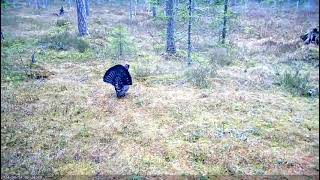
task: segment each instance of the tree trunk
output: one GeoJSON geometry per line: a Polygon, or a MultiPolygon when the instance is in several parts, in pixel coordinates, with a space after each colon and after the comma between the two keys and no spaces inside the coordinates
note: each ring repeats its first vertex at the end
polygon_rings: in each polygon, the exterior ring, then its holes
{"type": "Polygon", "coordinates": [[[145,9],[148,13],[149,8],[148,10],[148,0],[144,0],[144,11],[145,9]]]}
{"type": "Polygon", "coordinates": [[[39,0],[34,0],[34,5],[36,12],[36,14],[40,14],[40,4],[39,0]]]}
{"type": "Polygon", "coordinates": [[[15,9],[15,4],[16,4],[14,0],[11,0],[10,3],[15,9]]]}
{"type": "Polygon", "coordinates": [[[86,13],[84,0],[76,0],[77,8],[78,25],[79,35],[82,36],[89,35],[87,23],[87,20],[86,13]]]}
{"type": "Polygon", "coordinates": [[[123,45],[122,38],[122,34],[120,31],[119,36],[119,57],[122,57],[123,55],[123,45]]]}
{"type": "Polygon", "coordinates": [[[222,44],[226,43],[225,42],[227,27],[226,28],[227,24],[227,18],[228,4],[228,0],[224,0],[224,13],[223,22],[222,37],[222,44]]]}
{"type": "Polygon", "coordinates": [[[45,0],[45,7],[47,10],[48,6],[48,0],[45,0]]]}
{"type": "Polygon", "coordinates": [[[296,11],[299,11],[300,0],[296,0],[296,11]]]}
{"type": "Polygon", "coordinates": [[[134,16],[138,15],[137,14],[137,8],[138,4],[137,0],[135,0],[134,11],[134,16]]]}
{"type": "Polygon", "coordinates": [[[156,17],[156,6],[154,4],[152,7],[152,16],[155,17],[156,17]]]}
{"type": "Polygon", "coordinates": [[[176,0],[176,6],[180,5],[179,4],[179,0],[176,0]]]}
{"type": "Polygon", "coordinates": [[[68,0],[68,4],[69,8],[70,9],[72,5],[72,1],[70,0],[68,0]]]}
{"type": "Polygon", "coordinates": [[[179,7],[179,0],[174,0],[175,2],[174,1],[175,6],[174,10],[175,8],[175,12],[177,12],[179,7]]]}
{"type": "Polygon", "coordinates": [[[132,0],[130,0],[129,3],[129,19],[132,20],[133,13],[131,12],[133,12],[132,7],[132,0]]]}
{"type": "Polygon", "coordinates": [[[231,3],[231,5],[229,6],[233,7],[237,5],[237,0],[232,0],[231,3]]]}
{"type": "Polygon", "coordinates": [[[170,54],[175,54],[176,52],[175,44],[174,33],[174,23],[175,25],[174,18],[174,7],[173,0],[166,0],[166,15],[168,20],[167,21],[167,33],[166,48],[166,52],[170,54]]]}
{"type": "Polygon", "coordinates": [[[188,6],[189,11],[189,15],[188,28],[188,60],[187,58],[188,65],[190,65],[192,61],[191,54],[192,49],[191,40],[191,29],[192,13],[192,0],[189,0],[189,8],[188,6]]]}
{"type": "Polygon", "coordinates": [[[89,16],[90,14],[90,4],[89,0],[84,0],[85,2],[85,6],[86,16],[89,16]]]}
{"type": "Polygon", "coordinates": [[[32,0],[27,0],[27,5],[29,8],[32,4],[32,0]]]}
{"type": "Polygon", "coordinates": [[[194,0],[193,2],[192,0],[191,5],[192,10],[195,10],[196,6],[196,4],[194,0]]]}

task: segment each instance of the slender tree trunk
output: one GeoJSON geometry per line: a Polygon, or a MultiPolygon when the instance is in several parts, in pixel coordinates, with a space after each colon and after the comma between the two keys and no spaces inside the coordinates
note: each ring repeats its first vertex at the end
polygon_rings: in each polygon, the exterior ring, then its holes
{"type": "Polygon", "coordinates": [[[187,59],[188,65],[190,65],[192,61],[191,54],[192,49],[191,38],[191,27],[192,23],[191,25],[192,21],[191,23],[192,19],[192,0],[189,0],[189,13],[188,28],[188,61],[187,59]]]}
{"type": "Polygon", "coordinates": [[[192,10],[195,10],[196,4],[194,0],[193,2],[192,0],[191,5],[192,10]]]}
{"type": "Polygon", "coordinates": [[[84,0],[76,0],[77,8],[78,25],[79,35],[82,36],[89,35],[87,21],[85,6],[85,4],[84,0]]]}
{"type": "Polygon", "coordinates": [[[296,11],[299,11],[300,0],[296,0],[296,11]]]}
{"type": "Polygon", "coordinates": [[[68,0],[68,4],[69,8],[70,9],[72,5],[72,0],[68,0]]]}
{"type": "Polygon", "coordinates": [[[222,44],[226,43],[225,42],[227,27],[226,28],[227,24],[227,18],[228,4],[228,0],[224,0],[224,13],[223,22],[222,37],[222,44]]]}
{"type": "Polygon", "coordinates": [[[27,0],[27,5],[29,8],[32,4],[32,0],[27,0]]]}
{"type": "Polygon", "coordinates": [[[144,0],[144,11],[145,9],[148,13],[149,8],[148,10],[148,1],[146,0],[144,0]]]}
{"type": "Polygon", "coordinates": [[[153,5],[152,8],[152,16],[155,17],[157,16],[156,11],[156,5],[153,5]]]}
{"type": "Polygon", "coordinates": [[[45,0],[45,7],[47,10],[48,6],[48,0],[45,0]]]}
{"type": "Polygon", "coordinates": [[[135,0],[134,11],[134,16],[138,15],[137,14],[137,8],[138,4],[137,0],[135,0]]]}
{"type": "Polygon", "coordinates": [[[40,4],[39,0],[34,0],[34,7],[36,11],[36,14],[40,14],[40,4]]]}
{"type": "Polygon", "coordinates": [[[40,9],[40,0],[36,0],[36,8],[39,9],[40,9]]]}
{"type": "Polygon", "coordinates": [[[175,54],[176,52],[175,42],[174,35],[175,22],[174,21],[174,5],[173,0],[166,0],[166,15],[168,20],[167,21],[167,33],[166,48],[166,52],[170,54],[175,54]]]}
{"type": "Polygon", "coordinates": [[[133,13],[132,6],[132,0],[130,0],[129,3],[129,19],[132,20],[133,13]]]}
{"type": "Polygon", "coordinates": [[[89,16],[90,14],[90,4],[89,0],[84,0],[85,2],[85,6],[86,16],[89,16]]]}
{"type": "Polygon", "coordinates": [[[312,11],[316,9],[317,5],[316,4],[316,0],[308,0],[306,4],[307,8],[306,6],[307,10],[312,11]]]}
{"type": "Polygon", "coordinates": [[[122,34],[123,33],[119,32],[119,57],[123,56],[123,45],[122,38],[122,34]]]}
{"type": "Polygon", "coordinates": [[[231,6],[233,7],[237,5],[237,0],[232,0],[231,3],[230,7],[231,6]]]}
{"type": "Polygon", "coordinates": [[[179,7],[179,0],[174,0],[175,8],[174,7],[175,11],[176,12],[177,12],[179,7]]]}
{"type": "Polygon", "coordinates": [[[147,11],[150,12],[151,7],[151,3],[148,3],[147,11]]]}
{"type": "Polygon", "coordinates": [[[16,2],[15,4],[15,0],[11,0],[10,3],[15,9],[16,2]]]}

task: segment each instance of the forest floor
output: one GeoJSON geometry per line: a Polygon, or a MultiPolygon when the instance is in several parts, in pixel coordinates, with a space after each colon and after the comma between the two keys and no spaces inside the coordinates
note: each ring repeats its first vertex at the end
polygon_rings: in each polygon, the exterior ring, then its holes
{"type": "MultiPolygon", "coordinates": [[[[58,11],[59,5],[51,6],[48,11],[42,10],[40,15],[36,15],[31,8],[13,8],[1,9],[1,30],[4,34],[5,39],[1,41],[1,175],[14,175],[138,175],[319,175],[319,98],[295,93],[296,91],[281,85],[280,78],[286,73],[310,74],[306,80],[309,86],[319,88],[319,47],[312,45],[306,46],[299,40],[299,36],[318,23],[319,13],[299,12],[258,7],[238,10],[237,20],[230,27],[228,38],[228,46],[218,46],[217,32],[210,29],[211,16],[201,18],[193,33],[194,49],[193,60],[202,67],[207,66],[214,72],[209,78],[191,70],[185,63],[186,46],[185,41],[186,28],[182,23],[178,24],[177,47],[178,51],[176,56],[168,56],[164,54],[165,36],[165,22],[160,18],[154,20],[140,8],[131,22],[128,18],[127,6],[104,5],[93,6],[89,19],[89,36],[84,39],[90,46],[82,53],[72,47],[65,50],[59,50],[45,46],[56,39],[73,38],[66,36],[56,37],[66,31],[75,36],[77,32],[77,22],[75,8],[66,8],[66,13],[62,18],[51,14],[58,11]],[[113,87],[103,82],[102,78],[106,70],[113,65],[128,63],[133,79],[133,84],[125,98],[117,99],[113,87]],[[111,42],[109,37],[112,29],[121,24],[126,28],[135,48],[133,53],[119,60],[111,60],[111,52],[106,50],[111,42]],[[28,67],[33,51],[37,51],[36,55],[37,65],[52,73],[48,78],[40,79],[27,78],[24,74],[28,67]],[[70,23],[61,27],[56,26],[57,20],[65,20],[70,23]],[[197,86],[199,80],[204,87],[197,86]]],[[[66,44],[64,48],[74,44],[66,44]]]]}

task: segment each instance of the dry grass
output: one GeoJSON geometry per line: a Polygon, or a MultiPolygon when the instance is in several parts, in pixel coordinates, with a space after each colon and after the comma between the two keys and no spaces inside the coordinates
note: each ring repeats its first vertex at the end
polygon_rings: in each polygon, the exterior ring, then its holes
{"type": "MultiPolygon", "coordinates": [[[[243,26],[250,24],[258,26],[251,29],[262,34],[261,37],[270,39],[262,42],[260,38],[248,38],[245,32],[235,32],[229,37],[238,41],[232,47],[238,56],[232,56],[233,60],[231,65],[218,68],[215,76],[208,78],[211,88],[201,89],[187,82],[184,75],[187,68],[181,61],[167,59],[154,51],[153,44],[164,41],[159,37],[151,37],[146,31],[161,35],[161,29],[151,28],[153,22],[143,14],[139,14],[130,31],[139,50],[135,58],[127,61],[130,65],[133,78],[133,85],[124,99],[116,99],[113,87],[104,83],[102,79],[104,71],[113,64],[109,56],[98,54],[108,42],[106,37],[112,26],[128,23],[128,15],[123,7],[109,6],[94,8],[89,22],[90,32],[96,31],[88,39],[91,45],[99,41],[90,52],[83,53],[68,51],[57,52],[50,50],[39,56],[39,63],[55,73],[47,79],[29,79],[18,84],[1,80],[1,164],[2,175],[112,175],[116,174],[127,175],[137,174],[142,175],[231,175],[319,175],[319,99],[293,96],[274,84],[275,72],[273,66],[284,66],[283,60],[292,52],[300,53],[300,46],[289,45],[295,40],[301,29],[286,28],[292,36],[285,37],[277,32],[270,34],[282,37],[283,40],[261,31],[260,26],[252,14],[243,14],[243,26]]],[[[15,28],[11,25],[4,25],[1,29],[23,37],[32,37],[36,34],[45,36],[52,27],[30,31],[24,31],[31,24],[27,21],[15,28]]],[[[56,24],[55,17],[44,14],[40,16],[28,15],[29,9],[5,11],[1,16],[10,16],[14,12],[18,18],[29,16],[35,21],[56,24]]],[[[277,25],[300,24],[298,19],[283,18],[291,14],[276,13],[272,19],[277,25]]],[[[319,70],[311,66],[309,62],[303,61],[303,67],[309,68],[312,84],[319,86],[316,78],[319,74],[319,70]]],[[[73,8],[68,17],[71,23],[71,32],[75,33],[75,12],[73,8]]],[[[269,20],[271,13],[259,19],[259,23],[269,20]]],[[[15,56],[9,53],[1,56],[9,60],[15,56]]],[[[275,24],[270,22],[268,29],[275,29],[275,24]]],[[[28,51],[22,57],[27,60],[28,51]]]]}

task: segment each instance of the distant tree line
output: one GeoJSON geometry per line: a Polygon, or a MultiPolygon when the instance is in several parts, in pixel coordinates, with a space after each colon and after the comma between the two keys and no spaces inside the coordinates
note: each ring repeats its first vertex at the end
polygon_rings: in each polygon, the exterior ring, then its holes
{"type": "MultiPolygon", "coordinates": [[[[230,7],[242,6],[247,7],[248,2],[270,4],[273,6],[284,6],[296,7],[298,10],[303,5],[309,9],[313,9],[320,4],[317,0],[244,0],[90,0],[26,0],[26,5],[35,9],[37,14],[40,14],[40,9],[42,8],[47,9],[51,4],[58,3],[62,5],[67,2],[69,9],[74,3],[77,11],[78,28],[79,36],[84,36],[89,35],[88,24],[88,19],[90,15],[90,5],[97,5],[105,3],[111,3],[128,4],[129,19],[132,20],[137,14],[138,6],[149,12],[152,18],[157,18],[160,8],[163,8],[166,22],[166,41],[165,46],[166,52],[170,55],[174,55],[176,52],[176,19],[179,8],[186,7],[185,12],[182,8],[179,15],[185,16],[184,18],[187,25],[187,43],[186,47],[187,51],[187,58],[186,60],[188,64],[192,64],[192,27],[195,16],[194,13],[198,8],[200,4],[204,7],[211,7],[220,8],[223,13],[221,17],[221,32],[219,36],[222,44],[226,43],[228,31],[228,22],[231,14],[230,7]]],[[[1,0],[1,6],[8,5],[14,6],[17,2],[17,0],[1,0]]]]}

